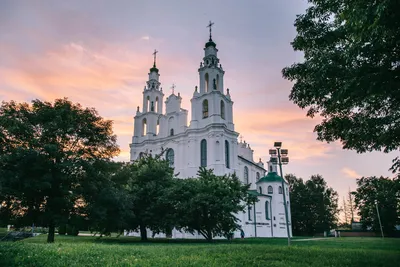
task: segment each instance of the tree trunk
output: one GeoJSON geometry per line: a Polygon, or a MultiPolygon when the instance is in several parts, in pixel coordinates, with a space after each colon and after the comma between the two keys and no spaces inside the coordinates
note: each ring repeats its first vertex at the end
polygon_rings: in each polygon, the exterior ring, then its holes
{"type": "Polygon", "coordinates": [[[140,227],[140,228],[141,241],[145,241],[149,240],[147,238],[147,231],[145,226],[141,224],[140,227]]]}
{"type": "Polygon", "coordinates": [[[208,242],[212,242],[212,237],[213,239],[211,229],[208,229],[207,232],[207,240],[208,242]]]}
{"type": "Polygon", "coordinates": [[[53,221],[51,221],[49,225],[49,230],[47,239],[47,243],[54,243],[55,231],[55,225],[53,221]]]}

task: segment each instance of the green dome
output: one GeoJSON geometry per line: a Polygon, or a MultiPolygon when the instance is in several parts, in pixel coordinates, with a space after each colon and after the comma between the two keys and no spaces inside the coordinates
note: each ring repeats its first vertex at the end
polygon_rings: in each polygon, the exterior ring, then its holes
{"type": "Polygon", "coordinates": [[[158,67],[157,69],[154,65],[150,70],[150,72],[154,72],[158,73],[159,69],[158,71],[158,67]]]}
{"type": "MultiPolygon", "coordinates": [[[[282,182],[282,180],[283,180],[281,176],[280,176],[275,172],[267,172],[269,173],[265,176],[259,179],[256,183],[265,182],[282,182]]],[[[286,182],[285,180],[284,182],[286,182]]]]}
{"type": "Polygon", "coordinates": [[[211,37],[209,40],[205,45],[206,48],[210,46],[216,47],[216,43],[212,41],[211,37]]]}

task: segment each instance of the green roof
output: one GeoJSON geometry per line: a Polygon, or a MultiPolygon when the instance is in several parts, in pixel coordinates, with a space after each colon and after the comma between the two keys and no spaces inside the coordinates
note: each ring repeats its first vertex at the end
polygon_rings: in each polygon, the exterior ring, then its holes
{"type": "Polygon", "coordinates": [[[257,190],[249,190],[247,191],[249,195],[258,196],[256,197],[261,196],[271,197],[271,196],[259,193],[257,190]]]}
{"type": "Polygon", "coordinates": [[[282,182],[282,180],[283,180],[281,176],[280,176],[275,172],[267,172],[269,173],[265,176],[259,179],[256,183],[265,182],[282,182]]]}

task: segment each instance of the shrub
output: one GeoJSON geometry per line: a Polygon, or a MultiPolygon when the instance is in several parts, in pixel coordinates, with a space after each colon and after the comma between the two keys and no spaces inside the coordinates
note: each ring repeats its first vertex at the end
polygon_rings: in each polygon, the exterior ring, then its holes
{"type": "Polygon", "coordinates": [[[58,234],[61,235],[66,235],[67,231],[67,228],[65,224],[64,224],[58,227],[58,234]]]}

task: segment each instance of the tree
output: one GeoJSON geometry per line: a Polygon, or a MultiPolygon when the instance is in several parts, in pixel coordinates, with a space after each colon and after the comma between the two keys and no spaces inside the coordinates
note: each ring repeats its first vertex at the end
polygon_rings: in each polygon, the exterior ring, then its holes
{"type": "Polygon", "coordinates": [[[84,205],[82,208],[82,212],[87,220],[91,231],[99,232],[100,236],[105,235],[109,235],[113,232],[117,232],[121,234],[123,230],[128,228],[131,214],[129,210],[131,206],[130,200],[127,188],[127,184],[130,177],[129,167],[129,163],[124,163],[109,161],[96,161],[86,168],[86,178],[81,186],[84,205]]]}
{"type": "Polygon", "coordinates": [[[119,151],[116,142],[116,137],[112,132],[112,122],[101,118],[95,109],[84,108],[79,104],[74,104],[66,99],[57,99],[53,103],[36,100],[32,101],[32,105],[25,103],[18,104],[14,101],[8,102],[2,102],[0,109],[0,173],[3,178],[2,185],[8,199],[12,199],[12,204],[17,206],[18,210],[15,214],[26,222],[49,226],[49,232],[47,242],[54,242],[55,225],[64,222],[76,207],[80,199],[79,188],[85,178],[85,168],[88,162],[113,158],[119,151]]]}
{"type": "Polygon", "coordinates": [[[291,206],[292,228],[294,235],[311,235],[329,230],[336,226],[338,218],[337,217],[339,211],[338,208],[338,193],[328,186],[322,176],[318,175],[313,175],[310,179],[305,182],[300,178],[290,174],[285,176],[288,181],[290,190],[291,206]]]}
{"type": "Polygon", "coordinates": [[[229,175],[218,176],[214,174],[212,169],[208,170],[202,166],[198,172],[198,178],[192,178],[181,180],[177,183],[174,191],[177,223],[176,228],[193,233],[198,232],[210,242],[215,236],[227,236],[233,231],[239,229],[238,220],[234,214],[244,211],[245,207],[249,204],[257,201],[255,197],[248,194],[249,185],[243,185],[235,174],[229,175]]]}
{"type": "Polygon", "coordinates": [[[166,231],[170,226],[171,212],[172,208],[169,201],[165,196],[170,189],[173,183],[173,169],[167,160],[162,160],[160,154],[154,157],[150,154],[144,154],[140,159],[132,163],[127,171],[131,173],[128,182],[128,192],[130,199],[131,207],[128,207],[132,214],[128,229],[133,230],[139,229],[142,241],[147,241],[147,228],[157,233],[166,231]]]}
{"type": "Polygon", "coordinates": [[[374,231],[379,232],[380,228],[379,221],[376,209],[376,202],[378,207],[381,219],[383,230],[386,235],[393,235],[395,228],[395,226],[400,224],[400,180],[381,177],[363,177],[357,180],[357,189],[354,193],[355,204],[357,207],[361,222],[366,230],[371,227],[374,231]]]}
{"type": "MultiPolygon", "coordinates": [[[[368,1],[362,0],[347,1],[341,0],[309,0],[310,6],[304,14],[298,16],[295,22],[297,35],[292,43],[294,50],[304,52],[304,61],[282,69],[283,77],[294,82],[289,99],[303,109],[308,108],[307,116],[313,117],[319,113],[324,120],[314,128],[318,135],[318,140],[330,142],[341,140],[344,149],[352,149],[360,153],[374,150],[387,152],[398,150],[400,146],[400,34],[400,2],[396,0],[368,1]]],[[[392,172],[400,171],[400,158],[393,159],[392,172]]]]}

